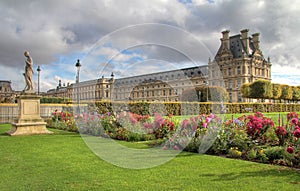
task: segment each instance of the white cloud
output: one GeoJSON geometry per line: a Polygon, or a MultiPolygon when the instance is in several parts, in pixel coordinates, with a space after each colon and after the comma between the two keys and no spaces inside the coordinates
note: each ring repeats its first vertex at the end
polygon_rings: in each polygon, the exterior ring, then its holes
{"type": "Polygon", "coordinates": [[[288,66],[272,65],[272,83],[286,84],[290,85],[299,86],[300,84],[300,77],[299,68],[296,68],[292,66],[288,66]]]}
{"type": "MultiPolygon", "coordinates": [[[[160,23],[178,27],[195,35],[197,39],[178,33],[173,30],[164,31],[154,27],[140,27],[138,31],[128,30],[122,35],[110,39],[112,47],[104,47],[100,50],[107,57],[112,57],[117,54],[114,61],[121,62],[125,65],[127,61],[137,57],[144,59],[155,59],[170,62],[178,61],[178,63],[188,63],[181,55],[165,49],[139,47],[144,51],[136,51],[140,48],[131,48],[135,51],[118,54],[120,50],[147,42],[163,43],[172,42],[169,48],[188,55],[202,62],[206,62],[209,56],[213,57],[220,45],[221,31],[229,28],[231,35],[237,34],[241,29],[250,28],[250,33],[261,32],[261,47],[265,57],[270,56],[273,67],[274,80],[279,78],[277,72],[286,74],[299,73],[300,47],[300,22],[299,18],[300,6],[300,1],[286,1],[276,0],[272,1],[260,0],[255,1],[251,0],[236,1],[224,0],[197,0],[189,1],[161,0],[143,1],[137,0],[125,1],[107,0],[103,1],[89,0],[69,0],[63,1],[55,0],[49,1],[24,0],[20,1],[0,1],[0,20],[1,24],[0,37],[0,68],[3,73],[0,77],[4,80],[12,80],[14,89],[23,89],[24,81],[21,74],[24,69],[24,60],[23,51],[30,50],[35,66],[41,65],[45,68],[42,72],[42,85],[44,89],[57,86],[54,75],[62,77],[66,80],[74,79],[76,70],[74,66],[76,60],[74,54],[78,53],[81,55],[106,35],[123,27],[146,23],[160,23]],[[202,43],[205,47],[195,48],[194,43],[202,43]],[[60,57],[66,58],[66,62],[61,62],[60,57]]],[[[99,77],[102,65],[98,59],[92,58],[85,60],[94,62],[83,62],[82,71],[83,79],[99,77]]],[[[117,70],[121,72],[122,67],[110,65],[109,71],[117,70]]],[[[298,83],[296,80],[288,83],[298,83]]]]}

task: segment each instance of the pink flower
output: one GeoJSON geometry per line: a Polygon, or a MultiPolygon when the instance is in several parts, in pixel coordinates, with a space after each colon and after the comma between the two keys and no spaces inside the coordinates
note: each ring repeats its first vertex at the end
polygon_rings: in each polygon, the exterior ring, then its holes
{"type": "Polygon", "coordinates": [[[132,116],[130,120],[132,124],[136,124],[137,122],[137,120],[133,117],[132,116]]]}
{"type": "Polygon", "coordinates": [[[214,118],[216,116],[212,113],[210,113],[209,117],[212,118],[214,118]]]}
{"type": "Polygon", "coordinates": [[[180,150],[180,149],[176,144],[173,148],[176,150],[180,150]]]}
{"type": "Polygon", "coordinates": [[[202,124],[203,128],[207,128],[207,123],[204,123],[202,124]]]}
{"type": "Polygon", "coordinates": [[[189,124],[189,120],[185,119],[182,123],[182,127],[183,129],[187,128],[189,124]]]}
{"type": "Polygon", "coordinates": [[[287,152],[291,154],[295,153],[294,152],[294,148],[290,146],[287,148],[287,152]]]}
{"type": "Polygon", "coordinates": [[[207,123],[211,123],[209,122],[213,119],[208,117],[207,116],[206,120],[207,123]]]}
{"type": "Polygon", "coordinates": [[[292,118],[291,122],[292,124],[297,125],[298,123],[298,118],[292,118]]]}
{"type": "Polygon", "coordinates": [[[300,138],[300,129],[296,129],[293,134],[295,134],[293,135],[297,138],[300,138]]]}
{"type": "Polygon", "coordinates": [[[198,127],[198,124],[194,124],[193,127],[193,131],[196,131],[198,127]]]}

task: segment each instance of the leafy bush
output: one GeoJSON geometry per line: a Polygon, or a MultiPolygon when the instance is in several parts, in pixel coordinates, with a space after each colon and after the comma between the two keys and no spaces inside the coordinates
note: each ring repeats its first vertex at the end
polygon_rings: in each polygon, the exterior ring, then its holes
{"type": "Polygon", "coordinates": [[[272,162],[277,159],[283,159],[285,155],[284,156],[285,152],[285,148],[277,146],[273,147],[271,147],[264,149],[264,152],[270,162],[272,162]]]}
{"type": "Polygon", "coordinates": [[[65,103],[70,103],[72,102],[70,98],[53,97],[43,97],[40,99],[40,103],[56,103],[60,104],[65,103]]]}
{"type": "Polygon", "coordinates": [[[239,149],[240,150],[247,150],[249,146],[250,140],[246,132],[246,121],[245,123],[246,116],[242,116],[238,118],[233,120],[228,120],[225,122],[223,124],[215,142],[211,149],[214,153],[219,154],[228,154],[230,148],[235,147],[239,149]]]}
{"type": "Polygon", "coordinates": [[[237,149],[239,148],[235,147],[231,147],[229,150],[228,155],[229,157],[234,158],[240,158],[242,156],[242,152],[237,149]]]}

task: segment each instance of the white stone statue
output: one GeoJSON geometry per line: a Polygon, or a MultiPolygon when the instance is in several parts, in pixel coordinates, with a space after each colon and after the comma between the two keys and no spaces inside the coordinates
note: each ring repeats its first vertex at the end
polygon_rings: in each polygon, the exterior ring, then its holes
{"type": "Polygon", "coordinates": [[[25,66],[25,73],[23,73],[23,74],[25,78],[26,85],[24,89],[25,92],[28,93],[33,93],[34,91],[33,81],[32,79],[33,73],[33,69],[32,64],[33,66],[32,59],[30,56],[28,51],[26,51],[25,50],[24,55],[27,59],[25,61],[26,65],[25,66]]]}

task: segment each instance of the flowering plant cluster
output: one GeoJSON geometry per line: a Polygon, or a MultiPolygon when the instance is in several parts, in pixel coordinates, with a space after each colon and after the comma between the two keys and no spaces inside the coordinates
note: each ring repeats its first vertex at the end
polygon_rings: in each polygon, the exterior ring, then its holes
{"type": "Polygon", "coordinates": [[[240,150],[244,150],[248,148],[248,145],[250,141],[249,135],[247,133],[247,116],[244,115],[234,119],[225,120],[222,124],[219,132],[218,133],[217,138],[212,147],[212,152],[216,154],[228,154],[231,147],[232,148],[236,148],[240,150]]]}
{"type": "Polygon", "coordinates": [[[266,117],[261,113],[255,113],[254,115],[242,116],[236,119],[232,119],[224,121],[214,144],[210,150],[211,153],[218,154],[225,154],[230,157],[240,158],[267,163],[270,163],[300,167],[300,153],[299,149],[300,141],[300,129],[299,131],[300,121],[296,112],[292,112],[287,114],[286,124],[283,123],[284,119],[279,117],[278,124],[276,127],[271,119],[266,117]]]}
{"type": "Polygon", "coordinates": [[[148,129],[152,127],[153,127],[153,133],[157,139],[160,139],[167,138],[174,133],[175,129],[175,123],[173,122],[171,117],[169,117],[165,118],[158,113],[155,113],[154,115],[154,119],[153,124],[152,126],[148,124],[144,127],[148,129]]]}
{"type": "Polygon", "coordinates": [[[72,119],[73,115],[73,114],[69,112],[59,111],[56,109],[52,114],[52,120],[55,121],[61,121],[66,122],[72,119]]]}
{"type": "Polygon", "coordinates": [[[137,141],[154,140],[150,143],[158,144],[162,143],[163,149],[185,150],[195,152],[205,152],[213,154],[224,155],[235,158],[243,158],[248,160],[300,167],[300,120],[298,114],[293,112],[287,114],[285,124],[283,116],[279,117],[278,122],[274,128],[274,122],[269,118],[258,112],[252,115],[243,115],[235,119],[222,120],[214,114],[193,116],[187,119],[182,119],[170,115],[165,117],[156,112],[153,116],[145,115],[140,115],[129,112],[123,112],[117,115],[109,113],[101,114],[96,113],[92,114],[86,113],[74,116],[70,113],[56,110],[52,115],[51,122],[53,126],[64,130],[77,131],[81,133],[99,136],[108,136],[114,139],[129,141],[137,141]]]}
{"type": "Polygon", "coordinates": [[[263,137],[264,133],[271,127],[274,127],[274,122],[269,118],[265,117],[262,113],[258,112],[257,111],[254,115],[250,115],[246,118],[247,124],[246,122],[247,129],[247,133],[252,139],[257,140],[264,141],[265,137],[263,137]]]}
{"type": "Polygon", "coordinates": [[[56,109],[52,114],[52,119],[49,121],[48,121],[47,125],[53,128],[64,130],[67,130],[77,132],[78,130],[76,124],[75,126],[75,121],[72,113],[63,111],[59,111],[56,109]]]}
{"type": "Polygon", "coordinates": [[[189,118],[191,119],[185,119],[179,124],[179,128],[176,131],[169,139],[164,145],[164,149],[168,148],[172,148],[176,150],[183,149],[185,149],[189,151],[198,151],[200,147],[204,148],[205,147],[204,152],[208,149],[204,146],[202,146],[206,144],[208,145],[213,143],[207,143],[211,141],[209,138],[215,136],[210,136],[214,134],[213,133],[217,132],[218,124],[222,121],[217,116],[211,113],[212,114],[206,115],[204,114],[192,117],[189,118]]]}
{"type": "Polygon", "coordinates": [[[279,145],[286,149],[286,152],[290,153],[289,154],[289,160],[283,162],[295,165],[300,165],[300,123],[299,119],[298,114],[294,112],[291,112],[287,114],[287,120],[286,124],[283,124],[283,120],[279,120],[279,123],[280,122],[275,131],[279,141],[279,145]]]}

